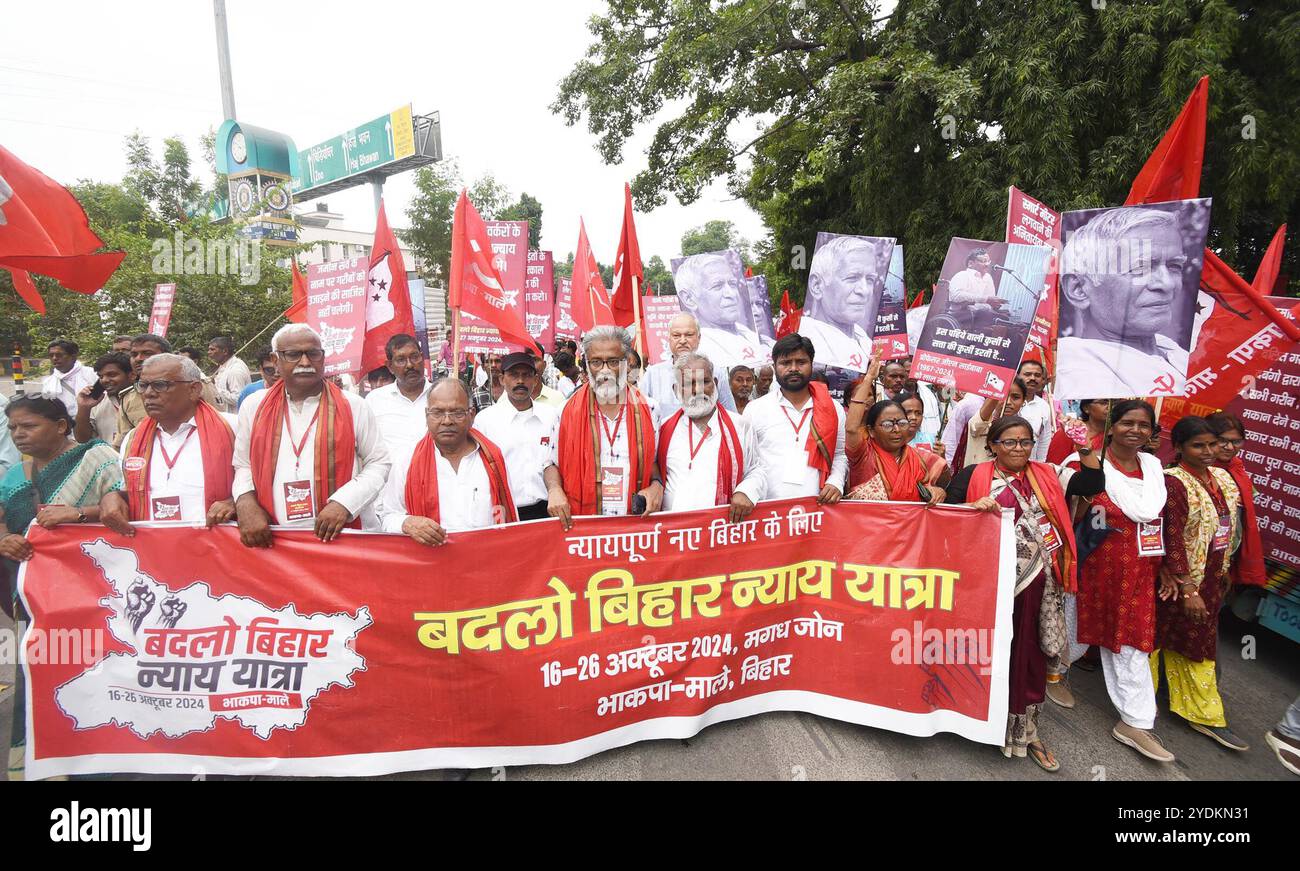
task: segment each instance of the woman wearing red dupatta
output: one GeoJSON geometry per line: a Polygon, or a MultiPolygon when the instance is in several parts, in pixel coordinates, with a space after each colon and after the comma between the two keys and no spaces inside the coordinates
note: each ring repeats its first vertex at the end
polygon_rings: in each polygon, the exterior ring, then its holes
{"type": "Polygon", "coordinates": [[[1264,586],[1268,581],[1254,500],[1254,483],[1240,456],[1240,451],[1248,433],[1239,417],[1225,413],[1217,413],[1205,419],[1219,438],[1217,466],[1227,471],[1236,483],[1240,492],[1243,517],[1241,545],[1232,559],[1230,575],[1234,585],[1264,586]]]}
{"type": "Polygon", "coordinates": [[[1043,641],[1055,646],[1059,639],[1042,638],[1040,614],[1049,583],[1068,593],[1077,590],[1076,547],[1066,497],[1097,495],[1105,486],[1096,455],[1090,455],[1080,472],[1060,472],[1054,466],[1029,461],[1033,445],[1033,427],[1023,418],[1012,416],[998,419],[989,429],[989,441],[995,460],[964,468],[949,484],[946,501],[996,512],[1010,508],[1015,515],[1016,575],[1010,656],[1007,730],[1002,753],[1008,757],[1030,755],[1043,770],[1056,771],[1060,766],[1038,735],[1038,715],[1045,697],[1049,654],[1043,648],[1043,641]],[[1060,478],[1068,479],[1063,488],[1060,478]]]}
{"type": "Polygon", "coordinates": [[[856,501],[922,501],[921,486],[929,492],[928,504],[942,503],[946,494],[941,485],[947,481],[948,469],[943,457],[907,445],[913,434],[902,405],[892,400],[877,402],[863,413],[871,385],[864,379],[854,391],[846,418],[846,456],[849,463],[848,492],[845,498],[856,501]]]}

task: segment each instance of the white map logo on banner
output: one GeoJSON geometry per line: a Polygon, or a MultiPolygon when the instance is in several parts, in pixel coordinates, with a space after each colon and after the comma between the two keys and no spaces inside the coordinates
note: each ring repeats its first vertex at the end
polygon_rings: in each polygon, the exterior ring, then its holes
{"type": "Polygon", "coordinates": [[[80,548],[98,567],[114,593],[98,602],[113,612],[107,620],[110,633],[134,652],[113,653],[57,689],[55,697],[60,709],[82,730],[112,724],[126,727],[144,739],[158,731],[171,738],[212,729],[218,717],[234,720],[264,740],[277,728],[294,729],[305,723],[312,699],[332,687],[353,688],[352,674],[366,669],[365,660],[355,650],[356,636],[373,622],[367,607],[360,607],[354,617],[345,613],[300,615],[292,605],[274,610],[251,598],[229,595],[213,596],[207,583],[195,580],[177,591],[141,572],[135,551],[112,546],[101,538],[80,548]]]}
{"type": "Polygon", "coordinates": [[[320,325],[320,331],[322,350],[328,357],[342,353],[352,341],[356,328],[339,328],[333,327],[322,321],[320,325]]]}

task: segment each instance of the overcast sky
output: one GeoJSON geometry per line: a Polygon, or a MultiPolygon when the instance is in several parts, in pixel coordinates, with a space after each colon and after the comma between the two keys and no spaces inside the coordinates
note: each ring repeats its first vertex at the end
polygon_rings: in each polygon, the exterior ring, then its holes
{"type": "MultiPolygon", "coordinates": [[[[300,150],[410,102],[417,114],[440,111],[444,154],[457,159],[467,182],[489,171],[516,196],[524,190],[544,204],[542,245],[561,259],[576,246],[580,214],[598,259],[613,262],[621,219],[622,185],[643,168],[652,129],[644,129],[625,148],[622,166],[606,166],[600,159],[583,124],[570,128],[548,111],[559,82],[590,44],[585,21],[605,5],[595,0],[495,0],[491,3],[316,0],[310,4],[226,0],[238,119],[289,134],[300,150]]],[[[6,4],[3,26],[8,37],[0,48],[0,143],[63,184],[84,178],[118,182],[124,173],[123,138],[137,128],[159,147],[162,137],[181,134],[201,172],[200,134],[222,123],[212,3],[208,0],[134,0],[130,3],[74,2],[6,4]]],[[[673,201],[650,214],[636,214],[643,259],[676,256],[683,231],[716,218],[731,220],[751,243],[765,235],[760,217],[717,183],[687,208],[673,201]]],[[[342,212],[349,229],[374,229],[372,195],[368,184],[327,198],[332,211],[342,212]]],[[[401,227],[414,189],[412,172],[389,178],[384,192],[391,221],[401,227]]]]}

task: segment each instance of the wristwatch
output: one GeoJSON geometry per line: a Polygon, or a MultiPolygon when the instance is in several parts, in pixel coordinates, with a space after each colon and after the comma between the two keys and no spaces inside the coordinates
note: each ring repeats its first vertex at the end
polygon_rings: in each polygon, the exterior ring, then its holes
{"type": "Polygon", "coordinates": [[[78,516],[76,522],[81,523],[85,523],[88,519],[86,514],[80,509],[78,509],[78,516]]]}

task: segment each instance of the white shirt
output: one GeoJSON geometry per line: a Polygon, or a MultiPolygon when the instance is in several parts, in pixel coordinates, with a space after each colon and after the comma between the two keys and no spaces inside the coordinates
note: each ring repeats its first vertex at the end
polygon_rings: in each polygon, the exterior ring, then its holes
{"type": "MultiPolygon", "coordinates": [[[[718,458],[721,445],[721,425],[716,411],[711,417],[701,439],[701,430],[698,424],[683,415],[676,426],[666,452],[667,469],[660,471],[665,477],[664,511],[684,511],[717,506],[718,458]],[[692,460],[690,452],[693,441],[697,452],[692,460]]],[[[741,480],[735,489],[757,504],[764,496],[765,490],[762,469],[758,454],[758,447],[751,422],[733,413],[729,415],[736,428],[744,458],[741,480]]]]}
{"type": "MultiPolygon", "coordinates": [[[[353,474],[349,481],[327,497],[345,507],[353,520],[372,504],[382,491],[392,463],[391,458],[370,408],[361,397],[345,391],[341,394],[351,407],[356,444],[353,474]]],[[[320,396],[306,398],[297,409],[292,401],[287,402],[271,496],[274,509],[273,524],[307,529],[314,525],[314,518],[289,522],[286,515],[284,485],[288,482],[312,479],[313,447],[317,425],[312,419],[320,405],[320,396]],[[291,441],[307,437],[300,459],[295,458],[291,441]]],[[[250,455],[252,427],[257,411],[271,393],[265,390],[250,395],[240,408],[235,446],[233,496],[236,500],[245,493],[254,492],[250,455]]],[[[363,519],[363,525],[371,529],[378,524],[370,510],[363,519]]]]}
{"type": "Polygon", "coordinates": [[[957,446],[963,434],[967,432],[967,427],[973,417],[977,415],[982,407],[984,398],[970,392],[950,409],[948,421],[942,435],[946,459],[949,465],[956,469],[954,462],[957,446]]]}
{"type": "Polygon", "coordinates": [[[56,370],[46,377],[42,384],[41,395],[47,398],[61,400],[74,420],[77,412],[77,394],[85,387],[94,385],[99,378],[93,370],[83,365],[79,361],[74,361],[72,368],[65,374],[56,370]]]}
{"type": "MultiPolygon", "coordinates": [[[[804,409],[796,409],[775,384],[768,394],[750,403],[743,416],[753,425],[766,483],[766,498],[775,499],[818,495],[821,489],[817,470],[808,465],[807,442],[812,421],[811,396],[803,408],[810,410],[807,418],[801,421],[804,409]]],[[[844,493],[848,466],[845,451],[845,413],[838,403],[833,403],[837,418],[836,446],[830,473],[826,481],[844,493]]]]}
{"type": "Polygon", "coordinates": [[[413,451],[415,444],[428,433],[426,409],[428,392],[432,389],[432,385],[427,379],[420,395],[414,400],[408,399],[400,390],[396,382],[372,390],[364,399],[371,409],[390,454],[394,457],[408,448],[413,451]]]}
{"type": "Polygon", "coordinates": [[[714,327],[702,327],[700,331],[701,337],[698,352],[711,360],[716,370],[741,364],[753,367],[761,365],[770,358],[764,351],[759,336],[753,329],[737,323],[730,330],[714,327]]]}
{"type": "Polygon", "coordinates": [[[577,388],[575,382],[566,376],[561,374],[556,381],[556,388],[566,399],[574,393],[577,388]]]}
{"type": "Polygon", "coordinates": [[[954,275],[949,284],[949,303],[979,304],[997,296],[992,274],[988,273],[982,275],[973,269],[965,269],[954,275]]]}
{"type": "Polygon", "coordinates": [[[9,402],[4,395],[0,393],[0,479],[4,476],[7,470],[21,461],[21,455],[14,443],[5,422],[4,412],[9,402]]]}
{"type": "Polygon", "coordinates": [[[803,317],[800,324],[799,333],[813,342],[816,362],[820,365],[832,366],[858,372],[866,372],[871,360],[873,339],[856,323],[852,337],[847,336],[834,326],[810,317],[803,317]]]}
{"type": "MultiPolygon", "coordinates": [[[[630,454],[627,432],[628,422],[628,406],[624,402],[617,417],[612,419],[598,411],[603,421],[598,420],[597,426],[601,447],[600,467],[605,481],[611,481],[610,471],[621,472],[622,498],[605,498],[601,500],[602,516],[621,516],[627,513],[628,496],[638,491],[630,473],[630,454]]],[[[656,454],[660,419],[651,405],[651,417],[656,442],[651,451],[651,457],[656,454]]],[[[550,463],[559,466],[559,441],[557,424],[557,437],[552,439],[550,463]]]]}
{"type": "Polygon", "coordinates": [[[560,410],[535,399],[526,411],[517,411],[504,392],[500,399],[477,415],[473,426],[500,449],[503,455],[515,505],[520,507],[546,501],[548,496],[542,473],[551,463],[551,445],[557,439],[560,410]]]}
{"type": "MultiPolygon", "coordinates": [[[[490,480],[477,446],[459,462],[456,470],[434,445],[434,450],[437,474],[439,518],[436,522],[448,533],[492,526],[494,520],[490,480]]],[[[411,445],[397,457],[377,507],[382,530],[387,533],[402,534],[402,526],[409,515],[405,501],[405,492],[415,445],[411,445]]]]}
{"type": "Polygon", "coordinates": [[[100,439],[112,445],[116,436],[120,403],[106,392],[99,402],[91,409],[89,417],[92,437],[100,439]]]}
{"type": "MultiPolygon", "coordinates": [[[[160,427],[155,429],[155,443],[150,464],[148,518],[157,521],[205,522],[207,511],[205,500],[205,479],[202,449],[195,420],[191,418],[169,434],[160,427]],[[157,514],[155,499],[179,496],[179,514],[157,514]],[[174,460],[174,465],[169,471],[163,453],[174,460]]],[[[133,428],[123,440],[119,449],[120,459],[124,470],[134,435],[133,428]]],[[[238,419],[234,414],[220,413],[233,429],[237,429],[238,419]]]]}
{"type": "Polygon", "coordinates": [[[1023,404],[1018,414],[1032,425],[1035,444],[1031,454],[1031,460],[1039,462],[1045,462],[1050,444],[1052,411],[1046,400],[1041,395],[1023,404]]]}
{"type": "MultiPolygon", "coordinates": [[[[642,393],[649,399],[654,399],[661,420],[665,420],[682,407],[673,388],[675,379],[672,361],[665,360],[647,367],[642,375],[640,386],[642,393]]],[[[719,405],[736,414],[735,402],[729,387],[729,369],[710,357],[718,383],[719,405]]]]}
{"type": "Polygon", "coordinates": [[[942,416],[939,401],[932,386],[923,382],[917,382],[917,392],[923,404],[923,415],[922,422],[917,434],[917,438],[922,438],[928,445],[941,439],[942,416]],[[930,436],[927,442],[923,437],[930,436]]]}
{"type": "Polygon", "coordinates": [[[232,356],[218,367],[212,378],[213,386],[219,410],[232,413],[236,411],[239,395],[252,381],[251,372],[242,359],[232,356]]]}

